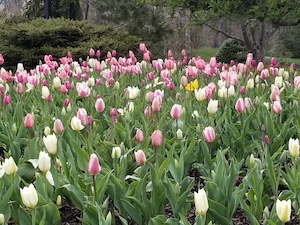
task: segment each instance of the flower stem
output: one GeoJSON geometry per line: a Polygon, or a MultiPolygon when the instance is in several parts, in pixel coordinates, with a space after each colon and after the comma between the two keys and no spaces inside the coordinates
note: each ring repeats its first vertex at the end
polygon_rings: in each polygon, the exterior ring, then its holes
{"type": "Polygon", "coordinates": [[[92,175],[93,184],[94,190],[94,194],[93,192],[94,196],[93,197],[95,203],[96,199],[96,193],[97,189],[96,188],[96,184],[95,175],[92,175]]]}
{"type": "Polygon", "coordinates": [[[32,209],[32,225],[35,225],[35,216],[36,212],[35,214],[35,209],[32,209]]]}

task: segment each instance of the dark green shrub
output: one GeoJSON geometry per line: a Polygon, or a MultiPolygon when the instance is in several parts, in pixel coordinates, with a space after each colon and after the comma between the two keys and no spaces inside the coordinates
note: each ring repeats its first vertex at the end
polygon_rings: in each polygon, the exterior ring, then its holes
{"type": "Polygon", "coordinates": [[[285,27],[280,33],[280,39],[283,43],[283,44],[287,51],[282,53],[284,56],[287,55],[287,52],[291,53],[292,58],[300,58],[300,43],[299,39],[300,37],[300,33],[299,29],[300,27],[299,25],[297,26],[289,27],[285,27]]]}
{"type": "Polygon", "coordinates": [[[247,51],[244,45],[240,41],[233,39],[226,39],[221,46],[218,51],[216,56],[217,60],[221,62],[228,63],[232,60],[236,61],[237,62],[245,62],[247,53],[247,51]]]}
{"type": "Polygon", "coordinates": [[[66,19],[51,19],[47,20],[40,18],[28,22],[6,23],[0,25],[2,32],[0,32],[0,52],[4,57],[5,61],[4,68],[14,69],[18,62],[22,62],[27,69],[36,66],[43,58],[45,54],[52,54],[55,60],[57,60],[61,57],[66,55],[68,51],[72,52],[74,60],[86,57],[90,48],[100,49],[102,56],[106,56],[107,52],[115,49],[119,55],[128,55],[128,51],[131,50],[137,49],[140,41],[138,37],[130,35],[126,32],[122,30],[117,30],[111,26],[100,26],[83,21],[74,21],[66,19]]]}

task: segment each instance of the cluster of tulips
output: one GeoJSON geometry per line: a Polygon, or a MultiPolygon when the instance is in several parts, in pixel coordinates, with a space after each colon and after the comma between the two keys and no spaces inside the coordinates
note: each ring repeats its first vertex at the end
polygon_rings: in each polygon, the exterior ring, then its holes
{"type": "Polygon", "coordinates": [[[151,59],[151,53],[143,43],[138,46],[144,60],[139,61],[131,50],[127,57],[118,57],[117,51],[108,52],[106,58],[102,60],[100,50],[91,49],[86,60],[75,61],[70,53],[56,61],[51,55],[45,55],[42,63],[27,71],[20,62],[15,71],[5,71],[5,57],[0,56],[1,69],[0,74],[1,115],[0,130],[1,159],[0,170],[0,225],[12,220],[17,224],[59,224],[61,220],[59,209],[65,202],[69,202],[83,212],[79,220],[84,224],[191,224],[187,217],[195,207],[195,224],[232,224],[232,219],[238,207],[242,208],[253,225],[262,220],[267,224],[285,223],[291,219],[292,206],[297,215],[300,211],[300,203],[297,192],[300,179],[296,178],[299,164],[299,132],[300,118],[298,102],[300,89],[300,79],[294,64],[287,68],[281,67],[274,57],[267,66],[260,62],[256,63],[252,54],[248,54],[246,62],[225,64],[217,61],[213,56],[208,64],[200,56],[189,58],[186,51],[182,50],[180,59],[175,59],[171,50],[166,59],[151,59]],[[171,206],[172,216],[167,218],[164,209],[171,206]],[[197,178],[190,176],[190,170],[196,170],[197,178]],[[236,182],[240,176],[242,183],[236,182]]]}

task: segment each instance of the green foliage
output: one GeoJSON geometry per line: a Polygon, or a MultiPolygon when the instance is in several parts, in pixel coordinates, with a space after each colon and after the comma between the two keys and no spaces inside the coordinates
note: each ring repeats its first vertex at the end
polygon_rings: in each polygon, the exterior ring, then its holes
{"type": "Polygon", "coordinates": [[[281,33],[280,38],[282,41],[286,49],[291,53],[293,58],[299,58],[300,56],[300,47],[299,43],[300,33],[298,28],[300,27],[298,25],[297,27],[293,27],[285,28],[286,29],[282,32],[281,33]],[[288,34],[288,35],[285,34],[289,33],[288,34]]]}
{"type": "Polygon", "coordinates": [[[5,67],[10,69],[14,68],[18,62],[22,62],[27,67],[33,67],[38,64],[45,54],[52,54],[54,59],[66,55],[68,51],[72,52],[74,60],[85,56],[90,48],[100,49],[103,55],[110,50],[115,49],[120,55],[126,55],[129,49],[135,49],[139,43],[139,39],[137,37],[130,35],[124,31],[115,29],[111,26],[99,26],[83,21],[73,21],[61,18],[59,19],[51,19],[47,20],[40,18],[28,22],[6,23],[1,25],[2,31],[0,35],[1,44],[0,45],[1,53],[5,58],[5,67]]]}
{"type": "Polygon", "coordinates": [[[236,40],[232,39],[229,39],[225,40],[219,49],[219,50],[217,53],[216,57],[218,61],[228,63],[232,60],[236,61],[237,62],[244,62],[246,57],[246,49],[244,45],[240,42],[236,40]]]}
{"type": "MultiPolygon", "coordinates": [[[[52,0],[51,3],[51,17],[54,18],[59,18],[61,17],[69,19],[80,20],[83,18],[79,0],[52,0]]],[[[31,0],[27,2],[26,8],[26,14],[25,12],[26,17],[31,18],[43,17],[45,14],[45,0],[31,0]]]]}

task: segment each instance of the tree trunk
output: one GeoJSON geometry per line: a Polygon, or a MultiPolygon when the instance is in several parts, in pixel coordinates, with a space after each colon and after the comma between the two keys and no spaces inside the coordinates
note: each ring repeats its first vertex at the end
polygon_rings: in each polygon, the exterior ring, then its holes
{"type": "Polygon", "coordinates": [[[266,21],[248,20],[242,26],[242,32],[246,47],[248,51],[253,53],[253,57],[257,62],[261,61],[263,62],[264,61],[267,49],[267,44],[270,37],[268,34],[266,27],[266,21]]]}
{"type": "Polygon", "coordinates": [[[85,15],[85,20],[89,19],[88,18],[89,6],[90,3],[89,0],[86,0],[86,4],[85,15]]]}

